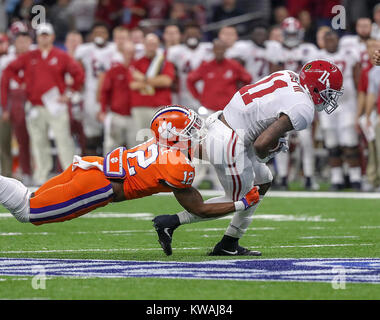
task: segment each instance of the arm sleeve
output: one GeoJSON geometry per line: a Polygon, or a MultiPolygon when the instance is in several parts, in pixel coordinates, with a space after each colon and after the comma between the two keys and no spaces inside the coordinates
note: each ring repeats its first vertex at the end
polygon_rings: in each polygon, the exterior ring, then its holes
{"type": "Polygon", "coordinates": [[[1,104],[4,109],[6,109],[8,104],[8,95],[9,83],[11,79],[14,79],[20,83],[22,82],[18,75],[19,71],[24,69],[26,63],[27,55],[22,55],[19,57],[7,66],[2,73],[1,78],[1,104]]]}
{"type": "Polygon", "coordinates": [[[300,131],[305,129],[309,126],[310,126],[313,120],[314,116],[314,110],[310,109],[310,106],[309,106],[305,104],[297,104],[292,107],[288,109],[284,109],[279,112],[278,117],[282,114],[286,114],[289,118],[293,126],[293,127],[296,131],[300,131]]]}
{"type": "Polygon", "coordinates": [[[1,105],[4,111],[5,109],[6,111],[8,104],[8,93],[9,83],[10,79],[8,69],[7,71],[7,68],[2,72],[1,77],[1,85],[0,83],[1,89],[0,88],[1,92],[0,95],[1,97],[1,105]]]}
{"type": "Polygon", "coordinates": [[[173,80],[175,79],[175,69],[173,63],[169,62],[171,61],[166,60],[164,63],[164,66],[162,72],[163,75],[167,75],[168,76],[173,80]]]}
{"type": "Polygon", "coordinates": [[[239,63],[238,62],[236,66],[238,73],[238,80],[242,81],[245,84],[250,84],[252,81],[253,80],[252,77],[244,67],[239,63]]]}
{"type": "Polygon", "coordinates": [[[107,112],[108,107],[111,103],[112,83],[112,69],[105,74],[100,93],[100,98],[101,108],[103,112],[107,112]]]}
{"type": "Polygon", "coordinates": [[[199,93],[196,87],[196,83],[203,78],[203,74],[202,70],[204,70],[204,63],[202,63],[200,67],[190,72],[187,77],[186,81],[187,87],[190,92],[194,98],[200,101],[201,99],[201,93],[199,93]]]}
{"type": "Polygon", "coordinates": [[[66,60],[67,58],[66,70],[72,77],[74,81],[72,87],[73,91],[80,91],[84,82],[84,71],[80,64],[72,58],[71,57],[67,55],[66,60]]]}

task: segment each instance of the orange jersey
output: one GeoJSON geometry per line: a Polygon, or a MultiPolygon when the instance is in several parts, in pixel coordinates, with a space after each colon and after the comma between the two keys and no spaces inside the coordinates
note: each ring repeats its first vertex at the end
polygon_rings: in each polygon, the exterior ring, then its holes
{"type": "Polygon", "coordinates": [[[170,186],[178,189],[191,187],[195,174],[193,165],[183,153],[179,150],[170,149],[158,146],[155,140],[152,139],[131,149],[120,148],[116,149],[107,155],[104,162],[104,173],[108,178],[115,179],[124,179],[124,191],[126,199],[135,199],[161,192],[171,192],[170,186]]]}

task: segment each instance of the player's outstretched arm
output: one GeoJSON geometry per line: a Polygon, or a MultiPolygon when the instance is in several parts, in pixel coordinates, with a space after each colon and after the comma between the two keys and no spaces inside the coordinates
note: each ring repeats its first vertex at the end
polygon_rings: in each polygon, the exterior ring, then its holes
{"type": "Polygon", "coordinates": [[[191,213],[204,218],[213,218],[220,217],[233,212],[247,209],[255,204],[260,200],[259,195],[258,188],[254,187],[249,191],[245,197],[240,200],[235,202],[213,203],[205,203],[201,195],[197,189],[192,187],[184,189],[178,189],[172,188],[173,192],[177,200],[181,205],[184,209],[191,213]]]}
{"type": "Polygon", "coordinates": [[[284,136],[287,132],[293,130],[293,126],[289,118],[286,114],[282,114],[280,117],[263,132],[260,135],[254,142],[254,147],[257,157],[261,159],[265,159],[271,153],[276,152],[278,148],[282,147],[279,142],[280,138],[284,136]]]}

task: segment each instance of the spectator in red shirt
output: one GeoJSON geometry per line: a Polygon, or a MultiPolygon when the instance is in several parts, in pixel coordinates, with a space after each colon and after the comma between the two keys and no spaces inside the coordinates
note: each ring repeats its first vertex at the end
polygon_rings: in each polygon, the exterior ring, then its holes
{"type": "MultiPolygon", "coordinates": [[[[12,177],[12,165],[11,142],[11,126],[8,118],[4,112],[3,113],[3,108],[5,109],[4,103],[0,109],[0,165],[1,163],[0,171],[3,176],[12,177]]],[[[8,37],[4,34],[0,32],[0,59],[2,59],[8,54],[9,42],[8,37]]]]}
{"type": "MultiPolygon", "coordinates": [[[[78,93],[71,97],[71,100],[69,106],[70,125],[71,129],[71,133],[74,139],[79,146],[81,150],[82,155],[86,153],[86,137],[84,131],[82,120],[83,110],[83,97],[78,93]]],[[[64,44],[67,54],[75,60],[75,52],[78,47],[83,43],[83,38],[80,32],[76,31],[71,31],[66,35],[65,44],[64,44]]],[[[73,80],[71,76],[67,73],[65,82],[67,86],[71,86],[73,84],[73,80]]]]}
{"type": "Polygon", "coordinates": [[[110,70],[105,73],[101,88],[100,95],[101,110],[98,115],[99,121],[104,123],[104,154],[107,154],[119,146],[125,146],[129,148],[133,147],[135,142],[135,133],[133,120],[131,116],[130,103],[130,92],[129,85],[131,78],[129,67],[135,53],[135,48],[133,43],[128,41],[123,46],[122,51],[124,62],[114,65],[110,70]]]}
{"type": "MultiPolygon", "coordinates": [[[[29,139],[28,131],[26,127],[24,106],[25,106],[26,97],[25,84],[19,84],[14,80],[9,83],[9,87],[7,91],[8,99],[8,104],[2,106],[3,108],[2,118],[3,122],[2,127],[6,123],[11,126],[17,140],[19,152],[18,157],[22,175],[22,182],[26,185],[32,185],[31,174],[31,161],[29,139]]],[[[6,68],[9,63],[10,63],[22,54],[28,52],[32,43],[32,40],[29,34],[25,32],[17,33],[14,43],[15,52],[10,53],[0,59],[0,72],[6,68]]],[[[8,141],[7,144],[11,145],[11,131],[7,137],[8,141]]],[[[12,166],[12,157],[10,153],[10,169],[12,166]]]]}
{"type": "MultiPolygon", "coordinates": [[[[11,79],[18,79],[19,72],[23,70],[26,86],[27,102],[25,107],[27,127],[31,139],[32,153],[35,163],[34,178],[35,184],[41,184],[46,181],[53,165],[48,134],[48,127],[53,132],[60,162],[64,169],[71,164],[74,154],[74,143],[70,133],[69,115],[67,105],[69,98],[66,93],[65,74],[69,73],[73,79],[72,90],[77,91],[81,89],[84,79],[84,73],[80,65],[65,52],[53,46],[54,40],[54,30],[50,24],[39,24],[37,31],[37,39],[38,49],[30,51],[20,56],[6,68],[2,78],[11,79]]],[[[2,81],[2,105],[7,105],[7,91],[8,85],[7,81],[2,81]]]]}
{"type": "Polygon", "coordinates": [[[240,63],[235,60],[225,58],[225,54],[227,46],[224,42],[219,39],[215,39],[213,48],[215,59],[208,62],[204,62],[196,69],[188,74],[187,83],[188,88],[194,97],[201,102],[201,104],[207,108],[215,111],[222,110],[239,88],[244,85],[249,84],[252,80],[251,76],[240,63]],[[202,92],[199,92],[196,87],[196,83],[201,80],[205,81],[202,92]]]}
{"type": "MultiPolygon", "coordinates": [[[[132,80],[130,84],[131,94],[131,111],[137,131],[150,127],[150,122],[152,117],[159,107],[171,104],[171,86],[175,77],[175,70],[173,64],[166,60],[163,50],[159,48],[160,44],[159,38],[154,34],[148,34],[145,38],[145,55],[140,59],[132,63],[132,80]]],[[[145,140],[144,137],[151,136],[149,128],[149,132],[141,132],[136,137],[137,141],[145,140]]]]}
{"type": "Polygon", "coordinates": [[[367,179],[373,189],[380,191],[380,122],[375,119],[377,118],[380,110],[375,111],[376,101],[380,96],[378,92],[380,88],[377,81],[373,81],[378,78],[376,73],[376,69],[373,69],[374,60],[373,55],[375,51],[380,49],[380,41],[373,39],[367,40],[367,49],[370,60],[366,68],[362,69],[358,87],[358,101],[357,122],[357,126],[361,128],[367,140],[368,146],[368,158],[366,170],[367,179]],[[361,115],[365,112],[365,116],[361,115]]]}

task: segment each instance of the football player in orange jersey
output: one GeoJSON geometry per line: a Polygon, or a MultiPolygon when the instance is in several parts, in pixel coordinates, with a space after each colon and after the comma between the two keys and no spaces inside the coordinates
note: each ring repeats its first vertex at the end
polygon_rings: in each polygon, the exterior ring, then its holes
{"type": "Polygon", "coordinates": [[[204,122],[194,111],[178,106],[168,106],[158,111],[154,116],[151,123],[151,129],[158,134],[152,139],[129,150],[122,147],[115,149],[104,158],[95,156],[83,157],[75,156],[72,165],[59,175],[51,179],[40,187],[36,192],[32,193],[20,182],[16,180],[0,176],[0,203],[6,208],[21,222],[29,222],[36,225],[70,220],[110,203],[139,198],[162,192],[173,192],[179,203],[188,211],[203,218],[212,217],[218,217],[239,210],[244,210],[259,201],[258,189],[254,187],[240,201],[208,204],[204,202],[199,192],[191,186],[194,176],[194,168],[189,157],[202,139],[204,134],[204,122]]]}

